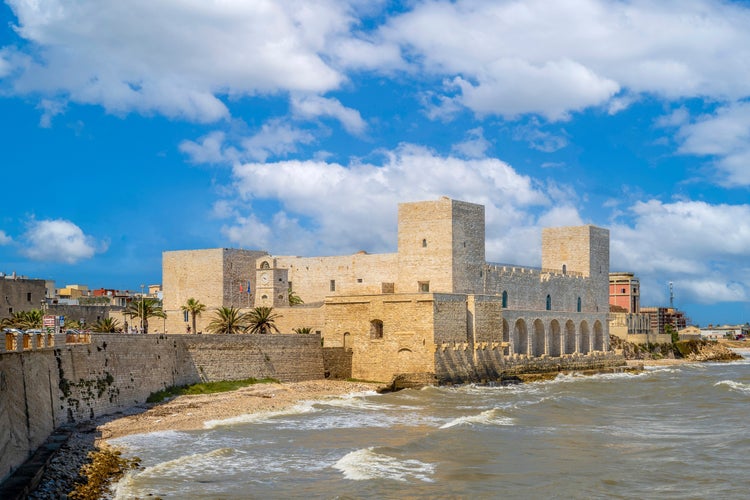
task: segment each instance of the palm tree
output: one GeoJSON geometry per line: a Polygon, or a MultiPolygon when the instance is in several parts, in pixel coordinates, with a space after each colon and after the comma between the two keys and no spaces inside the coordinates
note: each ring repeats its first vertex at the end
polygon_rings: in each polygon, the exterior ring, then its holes
{"type": "Polygon", "coordinates": [[[248,328],[249,333],[256,333],[265,334],[274,331],[278,333],[279,331],[275,324],[275,320],[281,317],[281,316],[273,312],[273,308],[263,306],[255,308],[248,313],[247,312],[248,328]]]}
{"type": "Polygon", "coordinates": [[[299,304],[304,304],[304,302],[294,291],[290,289],[288,292],[288,301],[290,306],[301,305],[299,304]]]}
{"type": "Polygon", "coordinates": [[[244,332],[247,328],[247,319],[246,314],[241,313],[239,309],[232,306],[228,307],[220,307],[215,311],[214,316],[207,327],[207,331],[211,333],[220,333],[231,334],[244,332]]]}
{"type": "Polygon", "coordinates": [[[294,333],[301,334],[310,334],[311,332],[311,328],[309,327],[300,327],[298,328],[294,328],[293,331],[294,333]]]}
{"type": "Polygon", "coordinates": [[[189,298],[185,305],[181,306],[182,311],[186,311],[190,313],[192,318],[192,333],[197,333],[196,328],[196,316],[200,316],[202,312],[206,311],[206,305],[197,300],[193,298],[189,298]]]}
{"type": "Polygon", "coordinates": [[[99,333],[112,333],[117,331],[120,327],[119,322],[116,318],[103,318],[93,325],[92,330],[99,333]]]}
{"type": "Polygon", "coordinates": [[[138,318],[143,320],[143,333],[148,333],[148,318],[153,317],[162,318],[166,318],[166,313],[163,312],[160,301],[152,298],[143,298],[139,300],[137,299],[131,301],[123,312],[123,315],[128,316],[131,318],[138,318]]]}

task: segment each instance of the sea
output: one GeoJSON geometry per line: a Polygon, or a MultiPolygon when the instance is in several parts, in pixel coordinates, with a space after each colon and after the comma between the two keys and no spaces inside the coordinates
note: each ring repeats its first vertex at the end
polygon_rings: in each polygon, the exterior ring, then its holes
{"type": "Polygon", "coordinates": [[[185,432],[172,431],[128,436],[110,441],[124,450],[124,456],[141,458],[143,468],[128,473],[116,486],[113,498],[213,499],[294,498],[317,499],[547,498],[576,499],[734,499],[750,498],[750,352],[741,352],[746,359],[728,363],[698,363],[646,368],[643,372],[592,375],[563,374],[551,381],[507,386],[472,385],[428,388],[385,394],[365,393],[305,402],[284,411],[207,422],[204,430],[185,432]]]}

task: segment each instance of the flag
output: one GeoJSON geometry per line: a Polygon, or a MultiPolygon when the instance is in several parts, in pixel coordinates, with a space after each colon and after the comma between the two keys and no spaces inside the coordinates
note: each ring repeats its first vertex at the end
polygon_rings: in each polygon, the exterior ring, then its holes
{"type": "Polygon", "coordinates": [[[246,293],[247,292],[249,295],[251,292],[251,285],[249,280],[247,283],[246,293]]]}
{"type": "Polygon", "coordinates": [[[240,282],[239,289],[240,293],[244,292],[243,291],[243,286],[240,282]]]}

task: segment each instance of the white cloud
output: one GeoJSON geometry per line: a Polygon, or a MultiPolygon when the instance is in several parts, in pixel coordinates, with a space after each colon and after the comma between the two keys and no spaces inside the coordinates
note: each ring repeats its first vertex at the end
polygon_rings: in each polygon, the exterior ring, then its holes
{"type": "Polygon", "coordinates": [[[295,116],[310,119],[314,119],[323,116],[329,116],[339,120],[348,132],[355,135],[361,135],[365,130],[367,125],[358,111],[344,106],[336,99],[317,96],[294,96],[291,100],[292,109],[295,116]]]}
{"type": "Polygon", "coordinates": [[[467,131],[467,139],[461,143],[455,144],[452,148],[453,151],[467,158],[480,158],[484,157],[487,150],[492,144],[484,137],[483,129],[479,127],[467,131]]]}
{"type": "Polygon", "coordinates": [[[23,236],[23,248],[22,253],[30,259],[44,261],[62,262],[73,264],[83,259],[88,259],[92,257],[98,252],[106,251],[106,244],[96,242],[92,237],[85,235],[79,227],[70,221],[60,219],[52,220],[31,221],[26,232],[23,236]]]}
{"type": "Polygon", "coordinates": [[[547,132],[541,129],[541,125],[538,120],[532,119],[529,124],[516,127],[513,132],[513,136],[515,140],[524,141],[533,149],[548,153],[551,153],[566,147],[568,143],[567,139],[564,135],[547,132]]]}
{"type": "Polygon", "coordinates": [[[272,156],[278,157],[287,155],[296,152],[298,144],[309,144],[315,142],[315,137],[311,132],[294,126],[279,119],[273,119],[263,125],[260,131],[256,134],[241,141],[244,156],[255,160],[264,161],[272,156]]]}
{"type": "Polygon", "coordinates": [[[331,0],[275,2],[263,0],[250,3],[237,1],[213,2],[167,0],[158,2],[142,1],[105,3],[89,0],[71,3],[58,0],[39,2],[11,0],[9,4],[19,19],[18,34],[36,47],[34,60],[27,59],[25,68],[17,63],[15,68],[23,71],[14,81],[15,91],[23,93],[62,94],[79,103],[100,104],[113,113],[150,112],[202,122],[216,121],[228,116],[228,110],[218,95],[247,95],[285,91],[324,92],[338,87],[346,77],[324,60],[328,45],[347,35],[354,20],[347,4],[331,0]]]}
{"type": "Polygon", "coordinates": [[[13,241],[11,237],[7,235],[4,231],[0,230],[0,245],[7,245],[11,243],[13,241]]]}
{"type": "Polygon", "coordinates": [[[496,159],[465,160],[454,157],[441,157],[426,149],[404,144],[397,151],[385,152],[386,159],[383,165],[361,164],[342,165],[320,161],[291,161],[237,165],[234,169],[236,191],[239,199],[233,206],[237,209],[244,204],[245,213],[228,224],[225,231],[233,243],[252,247],[259,242],[258,234],[268,236],[264,241],[272,253],[289,253],[303,255],[332,255],[365,250],[372,252],[394,251],[396,242],[396,210],[399,202],[437,199],[443,195],[486,205],[488,259],[539,265],[540,230],[536,212],[540,211],[552,220],[579,221],[574,209],[548,209],[550,202],[547,195],[536,187],[530,178],[519,174],[510,166],[496,159]],[[252,210],[253,200],[274,199],[281,206],[272,220],[259,220],[252,210]],[[519,240],[520,231],[531,236],[531,241],[519,240]],[[285,234],[299,234],[299,238],[285,239],[285,234]]]}
{"type": "Polygon", "coordinates": [[[680,128],[678,136],[682,141],[679,152],[692,155],[712,156],[716,158],[715,166],[720,176],[719,182],[727,186],[750,186],[750,103],[742,102],[720,107],[711,115],[702,116],[693,122],[685,124],[680,128]]]}
{"type": "Polygon", "coordinates": [[[498,114],[510,117],[527,113],[537,113],[553,120],[566,119],[572,111],[605,104],[611,113],[626,108],[640,93],[653,94],[669,99],[710,96],[716,99],[738,99],[750,94],[750,67],[745,63],[750,57],[750,11],[743,4],[705,0],[659,2],[600,0],[514,0],[502,2],[459,0],[454,2],[427,1],[416,4],[412,11],[392,18],[380,33],[385,42],[400,44],[413,67],[438,75],[453,75],[462,92],[459,101],[479,114],[498,114]]]}
{"type": "Polygon", "coordinates": [[[662,289],[657,288],[658,283],[672,281],[684,292],[688,299],[703,303],[713,303],[725,300],[746,300],[750,286],[750,205],[716,205],[695,201],[683,201],[668,203],[653,200],[634,204],[630,209],[633,220],[632,225],[614,224],[611,228],[611,254],[613,271],[633,271],[641,277],[642,282],[650,283],[650,287],[642,285],[642,305],[650,305],[649,301],[664,299],[662,289]]]}
{"type": "Polygon", "coordinates": [[[188,156],[192,162],[197,163],[217,164],[231,162],[239,156],[238,152],[232,147],[225,147],[224,144],[226,133],[219,131],[214,131],[203,137],[197,142],[185,140],[179,146],[179,150],[188,156]]]}

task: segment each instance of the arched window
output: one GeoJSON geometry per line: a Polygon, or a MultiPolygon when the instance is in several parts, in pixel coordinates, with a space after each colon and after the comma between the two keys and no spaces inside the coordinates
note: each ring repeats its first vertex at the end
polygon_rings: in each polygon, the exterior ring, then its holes
{"type": "Polygon", "coordinates": [[[370,339],[383,339],[383,321],[376,319],[370,322],[370,339]]]}
{"type": "Polygon", "coordinates": [[[551,310],[551,297],[552,296],[548,295],[546,297],[546,310],[551,310]]]}
{"type": "Polygon", "coordinates": [[[260,268],[266,270],[266,269],[270,269],[270,265],[267,261],[263,261],[261,264],[260,268]]]}
{"type": "Polygon", "coordinates": [[[422,246],[423,248],[427,247],[427,241],[428,240],[424,239],[422,241],[422,246]]]}
{"type": "Polygon", "coordinates": [[[508,295],[507,291],[503,291],[502,296],[502,308],[507,308],[508,306],[508,295]]]}
{"type": "Polygon", "coordinates": [[[582,304],[581,299],[579,296],[577,299],[577,312],[581,312],[581,308],[582,304]]]}

